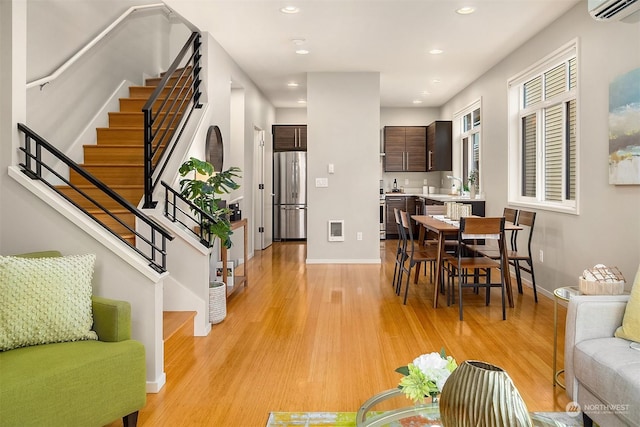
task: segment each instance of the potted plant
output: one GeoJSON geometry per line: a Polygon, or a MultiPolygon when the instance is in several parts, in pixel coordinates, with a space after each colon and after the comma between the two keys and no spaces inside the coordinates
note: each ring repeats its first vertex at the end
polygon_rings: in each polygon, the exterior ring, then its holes
{"type": "Polygon", "coordinates": [[[475,195],[478,188],[478,178],[479,178],[477,169],[472,169],[469,174],[468,179],[469,186],[470,188],[471,198],[475,198],[475,195]]]}
{"type": "MultiPolygon", "coordinates": [[[[232,167],[225,171],[216,172],[211,163],[192,157],[179,167],[179,174],[184,178],[180,180],[181,195],[189,200],[212,218],[200,219],[200,225],[209,237],[210,246],[217,236],[226,248],[230,248],[232,243],[230,237],[232,233],[229,217],[231,212],[223,203],[219,195],[227,193],[240,187],[233,179],[239,177],[241,170],[236,167],[232,167]]],[[[226,316],[226,285],[223,281],[214,280],[209,283],[209,321],[213,324],[220,323],[226,316]]]]}
{"type": "MultiPolygon", "coordinates": [[[[185,177],[180,182],[180,194],[214,219],[212,220],[201,221],[201,225],[205,227],[207,232],[212,239],[220,238],[221,243],[227,248],[231,248],[231,241],[230,237],[232,233],[229,217],[231,212],[225,205],[219,196],[241,187],[233,179],[241,177],[239,167],[232,167],[225,171],[215,172],[213,166],[208,162],[192,157],[183,163],[179,169],[180,176],[185,177]]],[[[210,240],[210,245],[214,240],[210,240]]]]}

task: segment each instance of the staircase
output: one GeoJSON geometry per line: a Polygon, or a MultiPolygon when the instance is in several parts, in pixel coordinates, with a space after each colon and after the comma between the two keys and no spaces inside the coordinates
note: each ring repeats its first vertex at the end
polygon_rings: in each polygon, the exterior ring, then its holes
{"type": "MultiPolygon", "coordinates": [[[[144,193],[144,115],[142,109],[162,78],[162,76],[147,79],[144,86],[130,86],[128,98],[119,98],[120,111],[109,113],[109,127],[96,129],[97,144],[83,146],[84,162],[79,165],[134,206],[138,205],[144,193]]],[[[134,228],[136,217],[74,171],[70,170],[69,181],[125,224],[134,228]]],[[[110,215],[80,194],[70,186],[56,186],[60,191],[131,244],[135,244],[135,235],[110,215]]],[[[179,109],[176,121],[180,120],[188,105],[177,100],[170,113],[179,109]]],[[[155,110],[165,100],[169,89],[165,89],[154,106],[155,110]]],[[[153,131],[171,133],[174,129],[164,126],[153,131]]],[[[170,138],[159,146],[164,147],[170,138]]],[[[175,81],[177,77],[172,77],[169,81],[175,81]]],[[[167,103],[174,102],[170,98],[167,103]]],[[[183,71],[177,70],[176,75],[183,71]]],[[[188,92],[185,97],[191,96],[188,92]]]]}

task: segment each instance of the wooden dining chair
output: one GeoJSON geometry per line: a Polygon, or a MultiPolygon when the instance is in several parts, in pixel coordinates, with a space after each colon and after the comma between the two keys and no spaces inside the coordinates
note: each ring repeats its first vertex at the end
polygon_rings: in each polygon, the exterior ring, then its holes
{"type": "MultiPolygon", "coordinates": [[[[446,215],[446,205],[425,205],[424,210],[424,215],[431,215],[429,216],[438,215],[446,215]]],[[[438,245],[438,237],[436,233],[429,231],[425,232],[425,238],[424,245],[438,245]]]]}
{"type": "MultiPolygon", "coordinates": [[[[410,278],[412,269],[417,265],[424,262],[426,270],[426,263],[430,263],[433,265],[437,258],[437,246],[421,246],[416,244],[413,235],[413,224],[412,224],[408,214],[404,211],[400,211],[401,222],[407,242],[406,249],[406,256],[405,261],[402,266],[401,278],[406,272],[405,285],[404,304],[406,305],[409,287],[410,278]]],[[[418,274],[416,270],[416,279],[418,274]]]]}
{"type": "MultiPolygon", "coordinates": [[[[529,232],[526,239],[527,243],[526,250],[518,250],[517,245],[517,238],[513,241],[512,249],[507,251],[507,258],[510,264],[514,266],[515,270],[519,294],[522,294],[522,284],[521,271],[529,273],[531,277],[534,299],[536,303],[538,302],[531,246],[536,215],[535,212],[521,210],[518,216],[517,225],[522,227],[522,232],[529,232]]],[[[515,232],[519,234],[519,230],[515,232]]]]}
{"type": "Polygon", "coordinates": [[[401,279],[403,266],[406,258],[406,247],[407,243],[405,234],[402,226],[399,209],[393,208],[394,216],[398,231],[398,240],[394,270],[394,274],[392,282],[392,286],[394,287],[396,294],[398,294],[401,283],[401,279]]]}
{"type": "MultiPolygon", "coordinates": [[[[470,244],[466,246],[470,250],[495,259],[499,258],[499,249],[495,241],[489,241],[484,244],[470,244]]],[[[505,223],[517,224],[518,209],[516,209],[505,207],[503,210],[503,216],[505,219],[505,223]]],[[[514,249],[516,245],[517,231],[511,229],[509,242],[511,249],[514,249]]]]}
{"type": "MultiPolygon", "coordinates": [[[[486,305],[490,304],[490,292],[492,287],[501,287],[502,317],[506,320],[505,292],[506,287],[503,273],[499,274],[501,282],[491,283],[491,270],[506,268],[506,251],[504,247],[504,217],[462,217],[460,221],[460,230],[458,240],[460,248],[456,256],[445,255],[444,262],[457,272],[459,311],[460,320],[463,320],[463,288],[485,288],[486,292],[485,299],[486,305]],[[467,256],[462,247],[477,240],[496,241],[501,255],[498,260],[475,253],[476,256],[467,256]],[[484,283],[479,279],[485,278],[484,283]]],[[[453,299],[453,288],[448,293],[453,299]]]]}
{"type": "MultiPolygon", "coordinates": [[[[510,241],[510,249],[506,249],[506,254],[509,265],[513,266],[516,277],[518,292],[523,294],[522,281],[522,271],[530,274],[534,296],[534,301],[538,303],[537,293],[531,248],[531,244],[536,215],[535,212],[520,210],[517,215],[515,223],[521,230],[513,230],[510,241]],[[520,231],[527,233],[526,243],[527,245],[526,250],[518,250],[518,236],[521,235],[520,231]]],[[[481,255],[496,259],[500,259],[500,252],[496,246],[478,245],[468,245],[469,249],[474,251],[481,255]]]]}

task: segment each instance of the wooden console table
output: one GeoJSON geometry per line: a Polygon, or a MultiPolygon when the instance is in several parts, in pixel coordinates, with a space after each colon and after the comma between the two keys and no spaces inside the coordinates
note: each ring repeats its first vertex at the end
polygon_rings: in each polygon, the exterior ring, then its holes
{"type": "MultiPolygon", "coordinates": [[[[237,290],[242,285],[246,287],[248,279],[248,274],[246,266],[248,259],[248,220],[245,218],[240,220],[231,222],[231,230],[235,230],[243,226],[244,237],[243,235],[244,253],[243,275],[234,275],[234,283],[230,291],[225,285],[226,295],[227,298],[237,290]]],[[[228,259],[228,250],[224,245],[220,245],[221,247],[222,275],[222,280],[226,285],[228,278],[227,269],[226,267],[228,259]]]]}

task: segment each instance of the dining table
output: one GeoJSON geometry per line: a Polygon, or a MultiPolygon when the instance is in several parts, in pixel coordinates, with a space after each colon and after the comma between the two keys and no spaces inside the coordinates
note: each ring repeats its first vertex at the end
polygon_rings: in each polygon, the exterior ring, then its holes
{"type": "MultiPolygon", "coordinates": [[[[443,280],[443,262],[445,251],[445,242],[447,237],[454,236],[457,238],[459,231],[459,221],[452,220],[442,215],[412,215],[412,219],[421,225],[418,238],[418,242],[424,242],[425,236],[425,232],[428,230],[436,233],[438,237],[435,281],[433,303],[434,308],[438,308],[438,298],[443,280]]],[[[509,265],[506,253],[507,249],[503,232],[503,264],[501,268],[501,274],[503,274],[509,306],[514,308],[514,304],[509,265]]],[[[505,221],[505,231],[523,230],[520,226],[511,222],[505,221]]]]}

